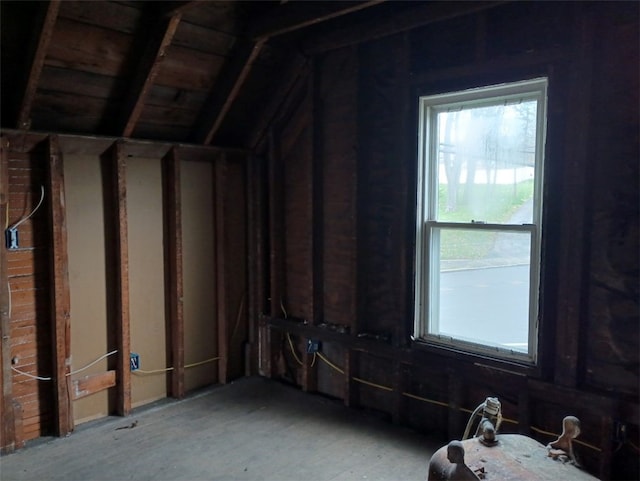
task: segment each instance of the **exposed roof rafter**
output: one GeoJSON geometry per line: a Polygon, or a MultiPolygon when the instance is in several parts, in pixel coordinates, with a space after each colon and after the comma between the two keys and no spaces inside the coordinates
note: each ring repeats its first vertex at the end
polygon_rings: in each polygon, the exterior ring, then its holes
{"type": "Polygon", "coordinates": [[[230,57],[215,83],[202,109],[196,124],[198,129],[195,134],[194,142],[205,144],[210,144],[249,74],[254,62],[259,55],[267,39],[257,41],[241,42],[234,47],[230,57]]]}
{"type": "Polygon", "coordinates": [[[270,15],[262,17],[249,27],[248,32],[250,37],[256,40],[268,38],[284,34],[348,14],[382,3],[385,0],[369,0],[357,2],[349,1],[309,2],[291,2],[279,7],[270,15]]]}
{"type": "Polygon", "coordinates": [[[248,137],[245,147],[255,150],[265,136],[269,125],[276,116],[279,108],[290,93],[298,79],[305,74],[309,67],[309,60],[300,54],[292,55],[287,66],[283,71],[278,87],[273,93],[270,98],[261,114],[257,118],[255,126],[248,137]]]}
{"type": "Polygon", "coordinates": [[[181,19],[182,13],[177,13],[169,18],[161,16],[155,30],[152,34],[140,59],[139,68],[132,79],[131,86],[125,99],[120,122],[122,136],[130,137],[141,114],[146,99],[158,73],[160,66],[166,55],[166,51],[171,43],[181,19]]]}
{"type": "Polygon", "coordinates": [[[56,22],[60,5],[60,0],[51,0],[47,6],[37,44],[30,63],[29,71],[23,96],[19,107],[17,123],[17,128],[22,129],[29,129],[31,123],[30,119],[32,107],[43,66],[48,48],[56,22]]]}

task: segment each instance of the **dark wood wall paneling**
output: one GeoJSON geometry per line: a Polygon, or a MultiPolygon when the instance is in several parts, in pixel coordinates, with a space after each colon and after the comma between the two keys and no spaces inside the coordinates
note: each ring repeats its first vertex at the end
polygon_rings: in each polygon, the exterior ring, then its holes
{"type": "Polygon", "coordinates": [[[308,339],[323,339],[321,351],[335,366],[316,360],[314,367],[298,366],[286,341],[269,345],[285,362],[273,367],[271,374],[302,383],[296,369],[317,374],[317,391],[344,399],[345,404],[380,410],[396,420],[452,438],[461,434],[470,411],[490,394],[500,397],[506,419],[502,431],[530,434],[546,445],[559,430],[562,418],[571,412],[584,421],[579,448],[584,466],[604,479],[637,477],[637,454],[629,443],[618,446],[610,439],[614,420],[626,423],[630,438],[637,446],[638,428],[638,109],[638,5],[627,3],[613,9],[603,4],[539,3],[508,4],[367,43],[314,56],[315,73],[306,80],[317,85],[312,107],[302,104],[274,135],[277,144],[297,146],[268,159],[279,163],[286,176],[270,176],[268,190],[284,190],[284,206],[278,211],[289,240],[271,252],[285,264],[287,280],[279,289],[290,317],[272,308],[271,333],[289,332],[300,357],[308,339]],[[408,347],[412,323],[412,292],[416,127],[416,96],[421,93],[452,90],[539,76],[550,78],[547,145],[540,364],[537,369],[527,371],[469,357],[439,354],[408,347]],[[322,299],[321,317],[302,324],[308,315],[307,277],[313,277],[313,299],[322,299]],[[322,233],[322,241],[313,245],[313,259],[309,270],[309,242],[315,242],[314,231],[322,233]],[[311,115],[312,138],[304,136],[307,115],[311,115]],[[320,164],[309,179],[308,164],[320,164]],[[308,189],[322,194],[309,196],[308,189]]]}

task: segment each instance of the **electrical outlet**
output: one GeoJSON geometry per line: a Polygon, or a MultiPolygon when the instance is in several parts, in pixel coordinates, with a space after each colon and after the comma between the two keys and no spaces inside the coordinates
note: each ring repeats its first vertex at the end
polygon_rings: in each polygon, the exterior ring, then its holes
{"type": "Polygon", "coordinates": [[[16,227],[12,228],[7,228],[5,231],[5,242],[7,250],[19,249],[19,244],[18,231],[16,227]]]}
{"type": "Polygon", "coordinates": [[[315,353],[319,351],[320,345],[320,341],[316,340],[313,340],[309,339],[307,343],[307,353],[315,353]]]}
{"type": "Polygon", "coordinates": [[[139,354],[135,353],[130,353],[130,369],[131,371],[135,371],[139,369],[140,367],[140,363],[139,354]]]}
{"type": "Polygon", "coordinates": [[[626,442],[627,434],[627,427],[625,423],[619,421],[615,421],[614,424],[613,434],[615,442],[622,443],[626,442]]]}

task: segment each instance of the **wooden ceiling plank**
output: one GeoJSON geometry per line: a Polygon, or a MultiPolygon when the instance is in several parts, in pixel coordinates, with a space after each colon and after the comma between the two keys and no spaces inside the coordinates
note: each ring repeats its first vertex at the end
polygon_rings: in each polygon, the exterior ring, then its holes
{"type": "Polygon", "coordinates": [[[156,31],[156,35],[152,35],[140,62],[141,66],[135,76],[125,102],[122,117],[122,137],[130,137],[140,116],[146,100],[157,76],[160,66],[166,55],[166,51],[171,43],[181,19],[181,13],[176,13],[167,20],[163,18],[159,23],[156,31]]]}
{"type": "Polygon", "coordinates": [[[370,0],[358,2],[293,2],[276,8],[272,15],[262,17],[253,25],[249,27],[250,36],[256,40],[265,39],[284,34],[326,21],[382,3],[385,0],[370,0]]]}
{"type": "Polygon", "coordinates": [[[196,125],[195,141],[206,145],[210,144],[214,136],[221,126],[224,119],[250,72],[266,41],[265,39],[254,42],[242,42],[237,45],[216,81],[202,110],[196,125]]]}
{"type": "Polygon", "coordinates": [[[60,0],[52,0],[48,4],[36,48],[30,66],[23,97],[20,106],[17,124],[17,128],[22,129],[29,129],[31,123],[30,118],[32,108],[39,80],[43,67],[48,48],[56,22],[60,6],[60,0]]]}
{"type": "Polygon", "coordinates": [[[503,1],[457,1],[455,2],[430,2],[408,10],[403,10],[396,13],[382,17],[377,20],[368,19],[320,37],[313,37],[306,40],[301,49],[307,54],[316,54],[364,42],[407,31],[433,23],[481,11],[507,3],[503,1]]]}

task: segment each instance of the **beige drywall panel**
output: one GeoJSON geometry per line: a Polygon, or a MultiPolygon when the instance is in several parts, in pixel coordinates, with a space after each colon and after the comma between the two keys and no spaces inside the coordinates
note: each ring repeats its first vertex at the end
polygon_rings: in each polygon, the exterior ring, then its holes
{"type": "MultiPolygon", "coordinates": [[[[139,354],[141,370],[146,371],[160,370],[168,367],[166,363],[163,232],[163,213],[161,163],[160,159],[128,158],[126,171],[129,271],[130,327],[130,343],[131,351],[139,354]]],[[[160,372],[151,374],[136,373],[132,374],[132,407],[139,406],[166,396],[166,373],[160,372]]]]}
{"type": "MultiPolygon", "coordinates": [[[[69,275],[71,310],[71,325],[70,329],[71,345],[72,372],[82,368],[107,353],[107,321],[103,195],[100,162],[99,157],[83,155],[64,155],[64,166],[69,275]]],[[[73,416],[76,424],[106,416],[108,412],[108,391],[105,390],[73,402],[73,416]]],[[[71,379],[78,379],[91,374],[104,373],[107,369],[107,358],[81,372],[73,375],[71,379]]]]}
{"type": "MultiPolygon", "coordinates": [[[[215,295],[216,291],[214,225],[213,180],[213,164],[193,161],[182,161],[181,166],[181,189],[183,245],[183,300],[185,364],[189,365],[212,359],[217,356],[217,331],[215,295]]],[[[212,361],[185,369],[185,390],[191,390],[217,381],[217,361],[212,361]]]]}

